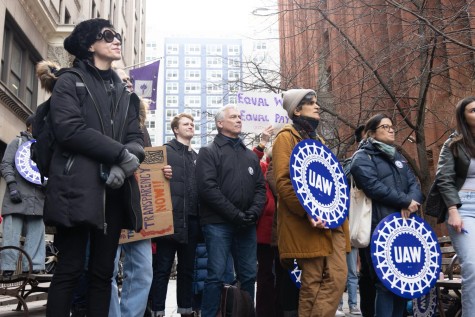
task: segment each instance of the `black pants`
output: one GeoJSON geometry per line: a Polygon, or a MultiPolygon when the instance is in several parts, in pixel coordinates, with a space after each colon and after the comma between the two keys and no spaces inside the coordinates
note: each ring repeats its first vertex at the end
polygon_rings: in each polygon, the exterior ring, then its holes
{"type": "Polygon", "coordinates": [[[57,227],[54,243],[58,250],[58,261],[52,281],[49,289],[46,313],[46,317],[69,317],[72,297],[85,266],[86,250],[88,240],[90,239],[90,253],[88,266],[87,313],[87,317],[101,317],[108,316],[111,292],[111,279],[113,275],[114,262],[123,220],[122,201],[119,191],[108,190],[106,197],[106,221],[108,225],[107,234],[100,230],[87,227],[75,227],[71,228],[57,227]]]}
{"type": "Polygon", "coordinates": [[[274,247],[269,244],[262,244],[258,243],[257,248],[258,269],[257,276],[256,305],[256,315],[259,317],[271,317],[275,316],[275,310],[277,298],[275,281],[276,279],[274,272],[274,263],[276,251],[276,247],[274,247]]]}
{"type": "Polygon", "coordinates": [[[360,307],[363,317],[374,317],[375,309],[375,299],[376,295],[375,280],[375,274],[371,260],[370,247],[365,248],[359,248],[360,262],[361,263],[360,270],[359,286],[360,298],[360,307]]]}

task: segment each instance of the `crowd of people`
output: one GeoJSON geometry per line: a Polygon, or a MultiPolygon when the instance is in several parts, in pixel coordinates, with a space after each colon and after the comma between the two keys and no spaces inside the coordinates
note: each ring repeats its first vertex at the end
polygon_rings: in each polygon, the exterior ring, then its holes
{"type": "MultiPolygon", "coordinates": [[[[186,113],[179,114],[170,122],[175,138],[165,145],[169,164],[163,168],[164,177],[169,180],[173,211],[174,234],[118,245],[121,229],[141,230],[140,196],[134,174],[145,156],[144,146],[152,146],[145,125],[145,102],[136,96],[126,71],[112,68],[113,62],[121,59],[122,37],[107,20],[98,18],[80,22],[64,42],[64,48],[75,57],[71,71],[54,77],[50,112],[51,122],[56,141],[46,186],[33,184],[22,177],[15,167],[15,153],[21,144],[31,139],[31,117],[27,121],[27,130],[9,144],[0,166],[7,187],[2,207],[3,223],[3,245],[19,246],[21,234],[25,236],[24,250],[31,256],[35,273],[44,270],[44,223],[56,227],[54,243],[58,251],[57,262],[48,295],[46,314],[50,317],[83,316],[95,317],[164,316],[168,283],[175,258],[177,258],[177,312],[183,316],[217,316],[223,284],[235,282],[256,301],[256,315],[260,317],[284,316],[325,317],[341,316],[342,295],[347,287],[349,309],[352,314],[381,317],[403,317],[407,301],[387,289],[379,280],[372,265],[370,248],[351,248],[347,218],[339,227],[329,229],[325,220],[312,218],[301,204],[292,185],[289,167],[292,150],[301,140],[312,139],[324,144],[324,139],[318,132],[321,111],[315,91],[308,89],[291,89],[283,92],[283,106],[292,122],[277,132],[271,148],[267,148],[274,133],[272,126],[262,131],[259,145],[250,151],[241,138],[242,124],[239,108],[228,104],[217,111],[215,122],[218,135],[197,154],[190,145],[195,132],[194,118],[186,113]],[[205,254],[206,263],[202,292],[197,298],[197,259],[205,254]],[[124,277],[120,298],[116,283],[117,263],[123,257],[124,277]],[[295,259],[302,272],[299,290],[287,271],[293,269],[295,259]],[[358,252],[360,261],[359,279],[362,313],[358,307],[356,295],[358,252]],[[81,297],[84,305],[76,305],[81,297]]],[[[475,286],[474,275],[475,255],[466,227],[474,228],[475,154],[475,97],[462,100],[456,107],[457,131],[442,147],[436,178],[447,208],[447,225],[462,267],[462,293],[463,315],[469,316],[475,312],[475,301],[470,292],[475,286]]],[[[386,216],[398,210],[405,219],[420,209],[423,199],[420,186],[407,161],[395,146],[395,128],[391,117],[379,112],[370,118],[358,132],[362,136],[351,164],[350,172],[356,183],[373,202],[371,230],[386,216]]],[[[2,252],[0,262],[3,279],[14,274],[16,260],[7,252],[2,252]]]]}

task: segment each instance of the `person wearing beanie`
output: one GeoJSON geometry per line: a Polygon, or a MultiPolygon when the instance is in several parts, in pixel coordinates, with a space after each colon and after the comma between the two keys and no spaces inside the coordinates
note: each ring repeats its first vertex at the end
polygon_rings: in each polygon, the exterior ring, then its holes
{"type": "MultiPolygon", "coordinates": [[[[34,119],[34,115],[30,115],[26,121],[26,131],[21,131],[19,136],[12,140],[8,145],[5,151],[0,167],[1,174],[5,180],[7,185],[2,205],[3,225],[3,230],[2,247],[11,246],[20,247],[20,239],[23,235],[25,238],[23,249],[30,257],[32,261],[32,269],[35,274],[41,273],[45,268],[45,227],[43,221],[44,190],[42,186],[31,182],[31,178],[25,177],[18,171],[25,170],[27,166],[17,166],[15,158],[18,150],[24,143],[33,140],[31,133],[32,123],[34,119]]],[[[2,272],[0,279],[10,278],[16,269],[18,257],[18,252],[13,250],[5,250],[0,253],[0,269],[2,272]]],[[[29,261],[22,261],[22,272],[29,272],[29,261]]],[[[26,161],[19,160],[19,164],[26,161]]],[[[30,164],[27,160],[26,164],[30,164]]]]}
{"type": "Polygon", "coordinates": [[[51,126],[56,142],[50,165],[44,211],[45,224],[56,227],[55,244],[58,250],[58,260],[49,290],[46,316],[55,317],[70,316],[70,308],[73,294],[85,266],[88,270],[87,306],[86,313],[89,317],[103,317],[108,315],[111,292],[111,279],[113,275],[115,257],[121,229],[141,230],[142,218],[138,185],[133,173],[144,158],[143,137],[139,121],[139,97],[128,91],[126,85],[111,68],[112,62],[121,59],[122,38],[108,20],[97,18],[80,22],[64,41],[64,48],[75,57],[72,67],[59,75],[54,85],[50,103],[51,126]],[[89,244],[89,263],[85,263],[88,240],[89,244]]]}
{"type": "Polygon", "coordinates": [[[323,142],[316,130],[320,121],[320,108],[315,91],[308,89],[292,89],[283,93],[283,106],[294,123],[285,125],[277,135],[272,149],[274,173],[278,195],[277,220],[278,248],[282,265],[289,269],[293,268],[293,262],[295,258],[302,271],[298,312],[293,312],[292,316],[307,317],[322,317],[335,316],[339,302],[345,288],[347,275],[346,252],[350,251],[348,220],[343,225],[334,229],[326,229],[325,222],[320,219],[316,221],[308,215],[296,196],[291,182],[289,164],[292,151],[296,144],[305,139],[313,139],[323,142]]]}

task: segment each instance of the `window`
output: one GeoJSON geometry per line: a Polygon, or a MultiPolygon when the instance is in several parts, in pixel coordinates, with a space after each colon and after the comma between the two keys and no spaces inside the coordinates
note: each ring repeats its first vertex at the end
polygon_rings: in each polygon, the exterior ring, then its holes
{"type": "Polygon", "coordinates": [[[222,92],[222,86],[221,84],[207,83],[207,90],[206,92],[210,94],[221,94],[222,92]]]}
{"type": "Polygon", "coordinates": [[[178,67],[178,56],[168,56],[166,59],[166,66],[169,67],[178,67]]]}
{"type": "Polygon", "coordinates": [[[178,54],[179,50],[178,44],[167,44],[166,47],[166,54],[178,54]]]}
{"type": "Polygon", "coordinates": [[[185,70],[185,80],[200,80],[201,78],[201,71],[199,70],[185,70]]]}
{"type": "Polygon", "coordinates": [[[228,47],[228,55],[239,55],[240,53],[240,46],[238,45],[231,45],[229,46],[228,47]]]}
{"type": "Polygon", "coordinates": [[[240,87],[239,84],[240,83],[235,82],[231,82],[229,83],[228,84],[228,90],[230,93],[234,93],[234,94],[238,92],[240,87]]]}
{"type": "Polygon", "coordinates": [[[178,93],[178,83],[172,82],[168,82],[170,83],[166,83],[166,92],[167,94],[172,93],[176,93],[174,94],[178,93]]]}
{"type": "Polygon", "coordinates": [[[220,68],[222,67],[222,58],[220,57],[207,57],[206,59],[207,67],[220,68]]]}
{"type": "Polygon", "coordinates": [[[240,59],[238,58],[229,58],[228,61],[228,67],[232,68],[236,68],[237,66],[239,69],[241,62],[240,64],[240,59]]]}
{"type": "Polygon", "coordinates": [[[71,22],[71,16],[67,8],[65,8],[64,23],[65,24],[70,24],[71,22]]]}
{"type": "Polygon", "coordinates": [[[235,95],[230,95],[228,99],[229,99],[229,103],[232,104],[237,104],[237,96],[235,95]]]}
{"type": "Polygon", "coordinates": [[[146,128],[153,129],[155,128],[155,121],[150,121],[146,120],[145,124],[146,128]]]}
{"type": "Polygon", "coordinates": [[[199,96],[185,96],[184,100],[185,106],[185,108],[191,107],[194,108],[201,108],[201,97],[199,96]]]}
{"type": "Polygon", "coordinates": [[[223,106],[223,100],[221,96],[207,96],[207,107],[219,107],[223,106]]]}
{"type": "MultiPolygon", "coordinates": [[[[194,119],[202,117],[201,116],[201,110],[199,109],[185,109],[184,112],[190,114],[194,119]]],[[[197,125],[196,121],[194,121],[195,125],[195,131],[196,129],[196,125],[197,125]]]]}
{"type": "Polygon", "coordinates": [[[207,70],[207,75],[206,77],[208,81],[221,81],[222,79],[222,70],[209,70],[208,72],[207,70]]]}
{"type": "Polygon", "coordinates": [[[199,94],[201,90],[201,84],[199,83],[185,83],[185,93],[188,94],[199,94]]]}
{"type": "Polygon", "coordinates": [[[200,57],[191,57],[187,56],[186,58],[185,56],[185,67],[201,67],[200,57]]]}
{"type": "Polygon", "coordinates": [[[200,141],[201,137],[199,136],[194,136],[191,141],[192,148],[193,147],[200,147],[201,143],[200,141]]]}
{"type": "Polygon", "coordinates": [[[206,54],[209,55],[217,55],[221,56],[222,54],[222,46],[218,44],[211,44],[206,46],[206,54]]]}
{"type": "Polygon", "coordinates": [[[201,51],[201,47],[200,44],[189,44],[185,45],[185,54],[190,55],[200,55],[201,51]]]}
{"type": "Polygon", "coordinates": [[[257,50],[266,50],[267,48],[267,43],[264,41],[258,41],[254,43],[254,49],[257,50]]]}
{"type": "Polygon", "coordinates": [[[178,107],[178,96],[174,95],[169,95],[167,96],[166,97],[166,106],[169,107],[178,107]]]}
{"type": "Polygon", "coordinates": [[[37,107],[37,78],[35,74],[35,65],[41,58],[29,41],[25,34],[21,30],[14,21],[7,13],[5,20],[5,25],[3,43],[3,52],[1,60],[1,80],[11,92],[23,101],[26,106],[33,110],[37,107]]]}
{"type": "Polygon", "coordinates": [[[229,70],[228,73],[228,80],[235,81],[239,80],[240,76],[240,75],[239,71],[235,70],[229,70]]]}
{"type": "Polygon", "coordinates": [[[167,80],[178,80],[178,69],[167,69],[166,76],[167,80]]]}
{"type": "Polygon", "coordinates": [[[166,109],[166,121],[169,122],[177,115],[178,115],[178,109],[166,109]]]}
{"type": "Polygon", "coordinates": [[[170,142],[173,138],[174,140],[174,138],[173,134],[172,136],[168,135],[165,137],[165,143],[170,142]]]}

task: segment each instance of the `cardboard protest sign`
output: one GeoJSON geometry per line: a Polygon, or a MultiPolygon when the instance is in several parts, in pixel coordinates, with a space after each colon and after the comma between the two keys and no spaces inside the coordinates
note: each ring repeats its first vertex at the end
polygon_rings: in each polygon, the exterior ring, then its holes
{"type": "Polygon", "coordinates": [[[239,92],[237,95],[237,105],[241,115],[243,133],[259,133],[271,124],[275,130],[281,129],[283,125],[292,122],[283,108],[283,102],[282,98],[279,94],[262,92],[239,92]]]}
{"type": "Polygon", "coordinates": [[[140,194],[143,222],[143,227],[141,231],[137,233],[132,230],[122,230],[119,243],[125,243],[167,235],[174,234],[171,196],[169,182],[165,178],[161,169],[163,166],[167,165],[166,152],[165,145],[158,147],[149,147],[145,148],[145,159],[135,174],[138,183],[140,194]]]}

